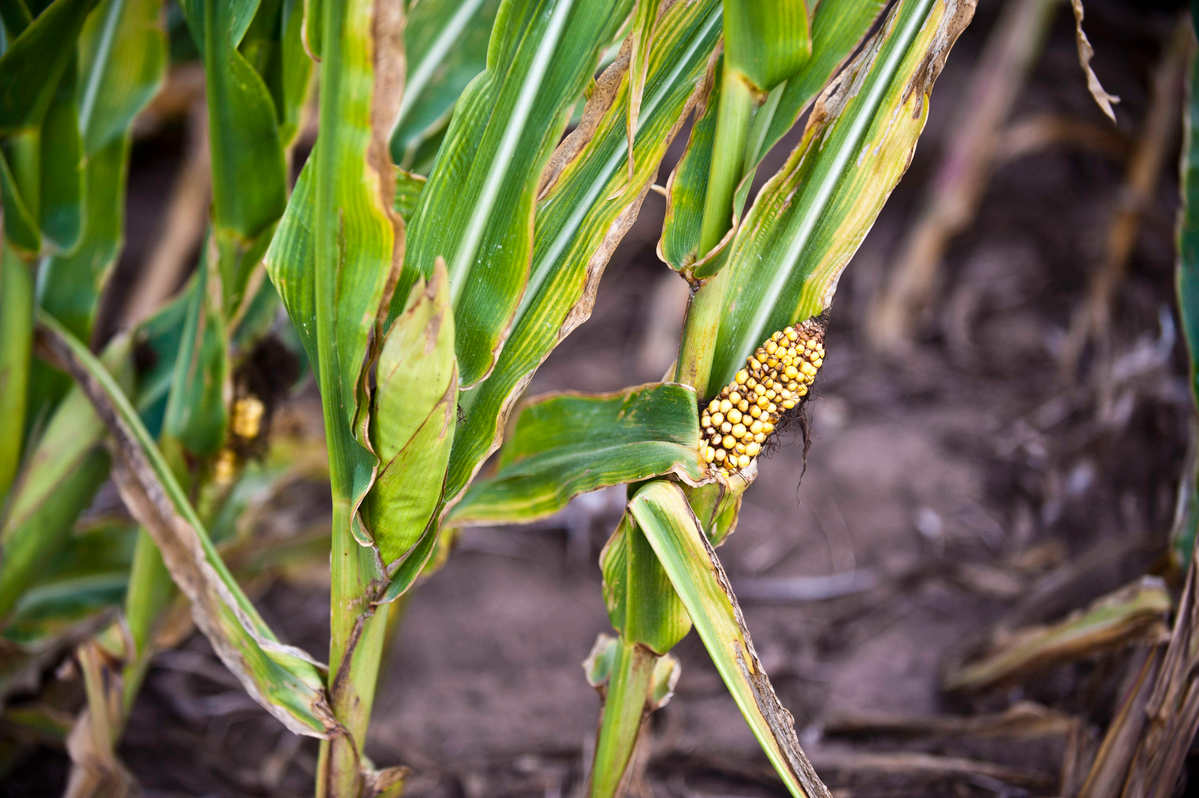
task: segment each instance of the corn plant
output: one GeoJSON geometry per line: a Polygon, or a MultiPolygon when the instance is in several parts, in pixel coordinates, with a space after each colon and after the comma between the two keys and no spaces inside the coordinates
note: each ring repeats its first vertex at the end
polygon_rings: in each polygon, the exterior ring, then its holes
{"type": "MultiPolygon", "coordinates": [[[[0,611],[7,630],[28,629],[44,562],[79,546],[75,520],[109,473],[141,532],[114,565],[132,644],[103,631],[91,643],[123,662],[120,702],[88,691],[92,736],[73,737],[77,783],[103,794],[120,775],[111,749],[152,650],[152,632],[173,583],[189,603],[196,624],[250,694],[292,731],[321,738],[317,795],[397,794],[404,769],[375,767],[363,753],[392,607],[450,552],[455,529],[468,524],[531,521],[554,513],[583,491],[628,484],[628,507],[601,556],[605,598],[616,637],[601,637],[586,664],[588,678],[605,696],[589,789],[596,797],[618,793],[645,714],[668,701],[679,670],[669,651],[694,627],[747,723],[791,795],[828,795],[799,746],[793,720],[774,694],[714,549],[728,537],[776,424],[801,409],[825,357],[824,318],[840,275],[907,166],[926,118],[931,88],[974,7],[968,0],[845,0],[754,2],[731,0],[442,0],[400,1],[182,0],[176,13],[204,67],[212,168],[212,216],[201,262],[181,297],[97,355],[86,344],[106,273],[121,249],[121,205],[132,121],[164,73],[164,8],[152,0],[53,0],[34,17],[21,1],[1,5],[0,176],[5,210],[0,352],[5,378],[0,487],[5,496],[0,611]],[[218,532],[239,439],[252,437],[263,408],[242,393],[233,374],[282,306],[321,393],[330,485],[330,647],[327,664],[277,639],[225,563],[218,532]],[[672,141],[690,120],[690,139],[664,190],[669,200],[658,253],[693,288],[677,362],[667,380],[604,395],[557,394],[525,403],[505,441],[509,418],[540,364],[588,315],[609,258],[637,216],[672,141]],[[317,138],[292,187],[287,180],[291,149],[313,81],[317,138]],[[761,160],[805,119],[787,162],[750,198],[761,160]],[[139,347],[159,354],[150,369],[133,356],[139,347]]],[[[85,675],[101,666],[82,650],[85,675]]]]}

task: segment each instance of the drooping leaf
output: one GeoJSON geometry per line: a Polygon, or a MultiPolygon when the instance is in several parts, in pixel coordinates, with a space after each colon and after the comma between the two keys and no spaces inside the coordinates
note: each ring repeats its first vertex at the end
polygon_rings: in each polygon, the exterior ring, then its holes
{"type": "Polygon", "coordinates": [[[392,302],[393,313],[398,311],[419,274],[428,278],[438,255],[446,260],[455,311],[455,336],[461,386],[468,389],[490,372],[508,332],[529,275],[533,238],[533,212],[542,172],[567,123],[570,108],[582,94],[603,49],[624,20],[632,0],[603,3],[568,0],[551,4],[532,0],[504,0],[498,13],[488,52],[487,69],[470,83],[455,106],[455,111],[409,230],[404,271],[392,302]]]}
{"type": "Polygon", "coordinates": [[[413,168],[418,148],[445,127],[450,111],[466,86],[485,66],[489,38],[499,5],[499,0],[423,0],[412,8],[407,19],[404,36],[408,70],[405,89],[396,126],[391,137],[392,158],[404,168],[413,168]]]}
{"type": "Polygon", "coordinates": [[[376,373],[377,386],[372,417],[371,441],[380,461],[380,472],[364,506],[366,522],[385,564],[390,564],[416,544],[429,523],[440,499],[457,413],[457,385],[453,341],[453,319],[444,264],[439,262],[428,285],[419,282],[406,310],[392,324],[381,350],[376,373]]]}
{"type": "Polygon", "coordinates": [[[535,219],[533,259],[527,291],[519,306],[513,328],[490,377],[462,397],[464,419],[456,433],[446,492],[447,502],[459,495],[489,454],[497,448],[508,413],[538,367],[557,344],[589,316],[596,288],[612,252],[636,217],[661,160],[695,100],[696,91],[720,36],[720,7],[715,0],[676,2],[665,8],[654,28],[633,159],[637,181],[630,188],[627,175],[627,144],[628,82],[623,63],[617,61],[598,81],[579,125],[558,149],[535,219]]]}
{"type": "Polygon", "coordinates": [[[686,609],[713,663],[753,733],[792,796],[830,796],[799,745],[792,716],[781,705],[758,658],[725,573],[679,487],[660,479],[639,490],[629,503],[629,510],[655,553],[686,609]]]}
{"type": "Polygon", "coordinates": [[[0,57],[0,74],[5,77],[0,83],[0,135],[9,135],[19,130],[29,130],[38,127],[52,103],[60,82],[75,56],[74,45],[88,13],[97,0],[55,0],[25,28],[0,57]]]}
{"type": "MultiPolygon", "coordinates": [[[[811,25],[812,47],[811,55],[794,75],[773,90],[753,112],[744,160],[745,168],[734,197],[734,226],[738,225],[751,184],[762,159],[794,125],[816,95],[860,44],[886,4],[886,0],[823,0],[816,7],[811,25]]],[[[715,136],[717,94],[713,91],[702,114],[693,127],[687,148],[668,180],[668,203],[658,250],[660,257],[674,270],[693,270],[698,278],[710,276],[721,263],[710,253],[698,253],[704,201],[715,136]]],[[[720,85],[719,70],[713,83],[720,85]]]]}
{"type": "Polygon", "coordinates": [[[110,432],[117,438],[116,483],[129,510],[153,536],[176,583],[191,601],[194,619],[224,663],[256,700],[295,733],[324,737],[337,728],[315,663],[304,651],[280,643],[227,570],[173,474],[124,393],[99,361],[51,317],[39,312],[38,329],[47,347],[67,366],[110,432]]]}
{"type": "Polygon", "coordinates": [[[29,265],[22,261],[5,242],[0,241],[0,384],[4,385],[0,393],[0,506],[6,496],[21,460],[32,346],[33,286],[29,265]]]}
{"type": "Polygon", "coordinates": [[[782,169],[763,188],[730,245],[727,265],[696,293],[713,292],[723,299],[710,374],[702,387],[726,384],[749,353],[771,332],[822,312],[829,305],[842,269],[859,246],[889,194],[906,169],[927,115],[929,93],[951,47],[972,16],[973,4],[951,0],[906,0],[896,5],[877,34],[817,101],[802,139],[782,169]]]}
{"type": "Polygon", "coordinates": [[[672,383],[656,383],[611,394],[599,395],[561,394],[543,398],[528,405],[519,416],[512,437],[501,450],[496,475],[473,484],[448,516],[451,523],[491,523],[532,521],[562,509],[575,495],[608,486],[638,481],[673,472],[692,482],[701,479],[705,470],[698,457],[698,418],[695,394],[689,387],[672,383]]]}

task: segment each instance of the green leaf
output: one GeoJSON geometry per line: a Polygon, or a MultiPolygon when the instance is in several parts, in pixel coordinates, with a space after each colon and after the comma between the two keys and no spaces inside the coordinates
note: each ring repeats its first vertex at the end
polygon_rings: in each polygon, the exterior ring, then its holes
{"type": "Polygon", "coordinates": [[[98,360],[51,317],[38,312],[38,329],[50,349],[70,370],[117,441],[118,465],[116,483],[129,510],[154,538],[175,581],[192,602],[193,617],[227,667],[258,702],[295,733],[325,737],[337,728],[315,663],[300,650],[280,643],[229,573],[166,462],[122,390],[98,360]]]}
{"type": "Polygon", "coordinates": [[[36,128],[41,123],[55,96],[61,79],[73,61],[76,51],[74,45],[88,13],[97,0],[56,0],[26,27],[0,58],[0,74],[6,77],[0,85],[0,135],[10,135],[18,131],[36,128]]]}
{"type": "MultiPolygon", "coordinates": [[[[1195,410],[1199,414],[1199,92],[1199,61],[1192,50],[1186,103],[1183,116],[1184,130],[1181,165],[1181,204],[1177,232],[1177,293],[1181,326],[1187,348],[1190,384],[1195,410]]],[[[1190,561],[1199,526],[1199,460],[1191,455],[1183,476],[1183,483],[1180,487],[1180,512],[1173,534],[1174,551],[1182,564],[1190,561]]]]}
{"type": "Polygon", "coordinates": [[[0,492],[0,508],[16,474],[21,459],[32,343],[33,287],[29,266],[18,257],[6,243],[0,241],[0,383],[4,386],[0,393],[0,492]]]}
{"type": "MultiPolygon", "coordinates": [[[[117,605],[125,594],[135,534],[128,526],[107,526],[77,532],[67,537],[51,559],[40,559],[34,585],[24,592],[3,630],[3,637],[28,649],[51,644],[55,637],[79,622],[117,605]]],[[[62,487],[69,489],[90,479],[99,484],[107,473],[108,461],[105,453],[98,450],[82,464],[84,471],[70,474],[62,487]]]]}
{"type": "Polygon", "coordinates": [[[634,155],[636,181],[630,186],[627,173],[628,80],[622,64],[614,64],[599,79],[578,127],[559,148],[535,220],[533,258],[527,291],[518,308],[513,329],[489,378],[462,396],[463,418],[456,433],[446,490],[447,502],[459,495],[489,454],[497,448],[509,411],[541,363],[568,334],[589,317],[598,282],[612,252],[636,217],[660,162],[694,102],[697,88],[720,36],[720,5],[714,0],[675,3],[658,19],[651,40],[647,77],[640,110],[634,155]]]}
{"type": "Polygon", "coordinates": [[[404,34],[407,63],[407,78],[398,119],[391,137],[392,159],[406,167],[412,167],[418,147],[445,127],[451,109],[467,85],[485,66],[489,38],[499,5],[499,0],[423,0],[410,9],[404,34]]]}
{"type": "Polygon", "coordinates": [[[267,243],[263,235],[269,233],[283,212],[287,198],[287,178],[285,158],[274,104],[265,82],[236,47],[258,7],[258,1],[184,3],[191,28],[204,57],[213,187],[212,218],[217,245],[223,303],[227,318],[238,310],[250,275],[267,243]]]}
{"type": "Polygon", "coordinates": [[[813,49],[805,0],[724,0],[725,67],[758,92],[766,92],[798,72],[813,49]]]}
{"type": "Polygon", "coordinates": [[[444,263],[439,262],[429,284],[418,283],[406,311],[393,322],[382,348],[376,372],[377,386],[372,417],[371,441],[381,463],[378,477],[363,508],[365,519],[385,565],[390,564],[414,546],[427,527],[440,499],[456,420],[457,388],[452,311],[444,263]]]}
{"type": "Polygon", "coordinates": [[[241,44],[240,49],[256,72],[261,75],[269,90],[277,113],[280,138],[285,145],[293,141],[298,133],[304,106],[308,98],[312,81],[312,60],[304,49],[302,38],[303,12],[301,0],[264,0],[241,44]]]}
{"type": "Polygon", "coordinates": [[[3,233],[13,247],[30,254],[37,253],[41,247],[41,232],[21,193],[19,186],[4,153],[0,150],[0,200],[3,206],[3,233]]]}
{"type": "MultiPolygon", "coordinates": [[[[636,134],[641,103],[643,98],[649,65],[649,56],[654,26],[659,15],[659,0],[636,0],[631,33],[628,39],[630,46],[628,71],[629,79],[627,118],[627,135],[629,152],[634,151],[636,134]]],[[[629,158],[629,182],[634,183],[636,175],[634,162],[629,158]]]]}
{"type": "MultiPolygon", "coordinates": [[[[265,256],[267,269],[298,332],[320,385],[330,452],[334,496],[347,498],[355,508],[371,485],[378,459],[365,447],[369,407],[360,404],[359,383],[366,364],[368,344],[385,301],[384,290],[403,245],[401,219],[390,209],[394,199],[393,167],[375,144],[389,133],[393,113],[382,104],[396,101],[395,95],[374,100],[375,65],[368,13],[366,25],[356,23],[339,32],[326,32],[340,50],[324,61],[321,81],[320,135],[288,202],[287,209],[265,256]]],[[[361,534],[360,542],[370,544],[369,536],[361,534]]]]}
{"type": "Polygon", "coordinates": [[[600,635],[584,665],[588,680],[594,687],[602,688],[603,710],[587,792],[589,798],[605,798],[622,794],[627,788],[624,776],[647,711],[656,708],[655,698],[671,693],[679,673],[678,662],[672,657],[658,657],[636,643],[600,635]]]}
{"type": "Polygon", "coordinates": [[[715,332],[714,360],[705,386],[724,385],[758,344],[774,331],[821,313],[830,304],[840,273],[862,241],[889,194],[906,169],[927,116],[929,93],[949,50],[970,19],[973,6],[949,0],[905,0],[896,5],[880,31],[817,101],[802,139],[784,166],[762,189],[730,246],[727,265],[698,291],[692,307],[706,291],[720,299],[719,327],[715,332]]]}
{"type": "Polygon", "coordinates": [[[631,515],[625,513],[612,536],[606,544],[600,558],[605,602],[613,628],[620,632],[622,639],[643,645],[658,655],[666,654],[691,630],[691,619],[643,533],[631,515]]]}
{"type": "MultiPolygon", "coordinates": [[[[91,503],[96,491],[108,477],[109,457],[99,446],[105,430],[82,389],[76,386],[72,388],[55,410],[41,436],[32,447],[18,488],[11,496],[0,537],[0,618],[6,616],[27,589],[45,569],[45,563],[57,560],[78,515],[91,503]]],[[[108,344],[101,359],[121,388],[129,388],[133,381],[131,336],[120,336],[108,344]]]]}
{"type": "Polygon", "coordinates": [[[391,306],[397,312],[419,274],[428,278],[438,255],[446,260],[455,311],[456,345],[462,388],[473,386],[490,372],[512,322],[529,275],[533,238],[533,212],[542,172],[567,123],[570,109],[582,94],[603,49],[626,16],[632,0],[604,3],[570,0],[549,4],[535,0],[505,0],[499,10],[488,53],[487,69],[472,81],[460,98],[409,230],[404,271],[391,306]]]}
{"type": "Polygon", "coordinates": [[[56,316],[75,336],[89,339],[103,286],[122,249],[126,181],[130,141],[126,136],[115,140],[89,157],[83,175],[85,196],[83,225],[78,246],[71,252],[47,257],[42,264],[42,292],[39,298],[42,307],[56,316]]]}
{"type": "Polygon", "coordinates": [[[677,474],[690,481],[699,481],[705,472],[697,451],[699,433],[696,396],[689,387],[672,383],[656,383],[611,394],[590,396],[571,394],[555,395],[532,402],[521,412],[511,438],[501,451],[496,476],[474,483],[448,517],[450,524],[527,522],[555,513],[580,493],[670,473],[677,474]]]}
{"type": "MultiPolygon", "coordinates": [[[[170,456],[179,445],[189,454],[195,456],[214,456],[224,443],[227,420],[226,394],[229,377],[228,352],[218,298],[213,296],[207,269],[202,265],[188,290],[187,308],[179,349],[173,360],[173,372],[162,432],[164,450],[170,456]]],[[[181,457],[176,464],[177,477],[184,461],[181,457]]]]}
{"type": "Polygon", "coordinates": [[[39,221],[44,240],[50,242],[57,251],[71,251],[79,241],[82,226],[84,190],[83,183],[83,155],[76,99],[75,76],[72,69],[59,82],[58,90],[45,115],[38,138],[39,171],[39,221]]]}
{"type": "Polygon", "coordinates": [[[122,248],[125,198],[132,121],[162,84],[165,71],[166,42],[160,19],[161,3],[156,0],[104,0],[87,19],[79,39],[78,123],[82,131],[84,163],[82,176],[83,204],[82,227],[76,247],[71,252],[48,257],[42,265],[40,304],[79,338],[90,339],[99,294],[122,248]]]}
{"type": "MultiPolygon", "coordinates": [[[[753,112],[744,161],[745,169],[735,192],[733,227],[738,225],[751,184],[762,159],[794,125],[815,96],[859,45],[886,4],[885,0],[824,0],[817,5],[812,22],[812,52],[797,73],[773,90],[753,112]]],[[[694,271],[697,278],[704,278],[714,273],[722,262],[715,258],[721,248],[700,258],[699,241],[709,169],[713,154],[716,127],[717,93],[713,90],[703,113],[693,126],[686,150],[669,178],[667,207],[658,253],[673,270],[694,271]]],[[[719,86],[721,73],[718,68],[713,85],[719,86]]]]}
{"type": "Polygon", "coordinates": [[[419,201],[420,194],[427,182],[427,178],[401,169],[396,169],[396,191],[393,206],[396,211],[406,223],[409,223],[419,201]]]}
{"type": "Polygon", "coordinates": [[[79,59],[79,124],[83,135],[84,155],[90,158],[126,134],[133,120],[160,88],[165,73],[166,55],[166,39],[161,20],[162,4],[159,0],[103,0],[87,19],[80,36],[79,59]]]}
{"type": "Polygon", "coordinates": [[[792,796],[829,796],[800,747],[791,715],[782,707],[757,656],[723,569],[679,487],[665,481],[655,481],[638,491],[629,503],[629,510],[652,547],[689,614],[717,670],[766,755],[792,796]]]}
{"type": "Polygon", "coordinates": [[[202,53],[210,42],[209,33],[219,37],[221,46],[237,47],[249,29],[258,10],[261,0],[183,0],[179,0],[196,43],[202,53]],[[208,21],[205,17],[209,10],[208,6],[221,6],[215,12],[220,21],[219,27],[212,29],[208,27],[208,21]]]}

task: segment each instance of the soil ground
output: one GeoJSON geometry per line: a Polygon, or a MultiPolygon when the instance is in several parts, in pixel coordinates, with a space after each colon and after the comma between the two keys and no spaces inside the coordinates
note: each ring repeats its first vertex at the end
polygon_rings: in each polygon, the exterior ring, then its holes
{"type": "MultiPolygon", "coordinates": [[[[970,696],[945,695],[941,672],[997,627],[1051,620],[1142,575],[1157,563],[1168,542],[1191,413],[1173,295],[1173,235],[1177,198],[1174,136],[1102,341],[1067,379],[1059,371],[1064,335],[1104,252],[1106,232],[1121,201],[1126,155],[1074,142],[1052,144],[998,163],[973,223],[946,251],[933,310],[923,318],[915,350],[901,358],[871,353],[863,321],[924,196],[1000,4],[984,1],[933,95],[931,118],[914,163],[843,279],[833,308],[825,362],[810,409],[811,443],[805,464],[798,432],[763,463],[736,532],[720,552],[766,668],[819,770],[839,796],[1057,795],[1068,741],[1061,735],[1036,739],[848,734],[850,723],[867,715],[977,715],[1032,701],[1082,719],[1083,743],[1100,737],[1135,652],[1119,651],[1052,668],[1014,686],[970,696]],[[830,583],[793,578],[833,576],[852,591],[829,598],[830,583]]],[[[399,628],[377,698],[369,754],[380,765],[404,763],[415,770],[407,795],[433,797],[571,795],[578,789],[593,740],[600,701],[579,666],[599,634],[609,632],[596,558],[620,511],[620,492],[590,496],[553,521],[526,528],[468,528],[446,566],[414,591],[399,628]]],[[[119,753],[148,795],[291,796],[310,790],[317,745],[291,736],[245,697],[197,635],[153,666],[119,753]]],[[[618,252],[600,288],[595,314],[548,361],[531,390],[610,390],[659,378],[672,357],[684,299],[652,251],[664,203],[651,193],[640,221],[618,252]]],[[[774,796],[782,790],[693,635],[677,648],[683,674],[673,701],[651,719],[640,754],[634,796],[774,796]]],[[[1093,1],[1086,16],[1098,74],[1118,96],[1119,140],[1132,147],[1146,114],[1150,80],[1177,17],[1174,10],[1093,1]]],[[[1070,13],[1062,6],[1012,120],[1055,114],[1110,134],[1078,71],[1070,13]]],[[[283,638],[316,653],[326,649],[327,597],[321,585],[278,581],[260,600],[263,613],[283,638]]],[[[65,780],[66,758],[44,750],[0,794],[54,794],[65,780]]],[[[305,500],[319,515],[324,500],[316,486],[305,500]]]]}

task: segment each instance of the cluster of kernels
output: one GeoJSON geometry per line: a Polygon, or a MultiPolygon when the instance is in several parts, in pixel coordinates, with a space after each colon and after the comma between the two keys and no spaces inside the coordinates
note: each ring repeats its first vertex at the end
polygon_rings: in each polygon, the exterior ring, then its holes
{"type": "Polygon", "coordinates": [[[251,395],[239,397],[233,404],[230,427],[232,434],[244,440],[249,441],[255,439],[261,431],[261,424],[265,411],[265,406],[259,398],[251,395]]]}
{"type": "Polygon", "coordinates": [[[801,325],[776,332],[746,360],[746,367],[737,372],[733,382],[726,386],[703,410],[701,416],[702,439],[700,452],[703,461],[727,476],[747,468],[753,461],[783,415],[798,405],[806,396],[823,361],[823,325],[810,320],[801,325]]]}
{"type": "Polygon", "coordinates": [[[232,406],[230,417],[230,431],[234,439],[219,452],[213,467],[213,481],[223,487],[231,484],[236,476],[240,460],[238,450],[250,444],[260,435],[266,407],[260,398],[252,395],[246,395],[236,399],[232,406]]]}

